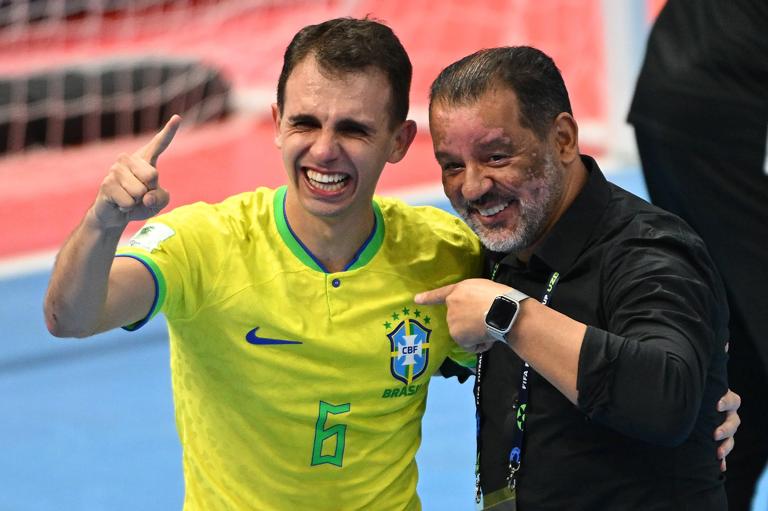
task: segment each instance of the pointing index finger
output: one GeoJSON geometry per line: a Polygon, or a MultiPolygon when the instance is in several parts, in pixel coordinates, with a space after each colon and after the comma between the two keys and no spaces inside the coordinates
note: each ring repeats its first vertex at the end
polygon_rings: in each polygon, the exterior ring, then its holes
{"type": "Polygon", "coordinates": [[[453,290],[456,284],[452,284],[417,294],[414,298],[415,303],[421,305],[427,305],[444,304],[446,298],[453,290]]]}
{"type": "Polygon", "coordinates": [[[158,157],[167,149],[174,137],[178,129],[181,122],[181,117],[175,113],[169,120],[160,132],[155,135],[150,142],[141,148],[136,154],[153,166],[156,166],[158,157]]]}

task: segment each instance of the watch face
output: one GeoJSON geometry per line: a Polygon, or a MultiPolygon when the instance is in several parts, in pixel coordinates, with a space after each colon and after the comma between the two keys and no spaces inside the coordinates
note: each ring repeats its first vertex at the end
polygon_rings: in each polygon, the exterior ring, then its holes
{"type": "Polygon", "coordinates": [[[485,318],[487,325],[498,330],[507,332],[514,318],[518,308],[518,304],[505,296],[499,296],[494,301],[485,318]]]}

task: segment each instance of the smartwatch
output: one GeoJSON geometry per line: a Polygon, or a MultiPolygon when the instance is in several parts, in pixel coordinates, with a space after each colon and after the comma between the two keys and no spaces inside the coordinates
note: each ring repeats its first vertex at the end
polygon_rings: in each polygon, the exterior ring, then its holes
{"type": "Polygon", "coordinates": [[[506,335],[512,329],[518,314],[521,302],[530,297],[517,290],[513,289],[507,293],[496,297],[493,302],[485,317],[485,323],[487,331],[492,338],[506,343],[506,335]]]}

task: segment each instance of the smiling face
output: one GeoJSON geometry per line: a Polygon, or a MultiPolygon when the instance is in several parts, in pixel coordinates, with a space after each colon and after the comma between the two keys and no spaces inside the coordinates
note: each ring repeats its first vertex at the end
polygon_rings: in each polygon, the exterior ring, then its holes
{"type": "Polygon", "coordinates": [[[393,129],[390,114],[391,88],[384,73],[372,67],[359,72],[330,73],[318,66],[312,55],[298,63],[287,79],[283,112],[273,105],[273,115],[276,131],[276,145],[281,149],[283,160],[289,179],[286,207],[291,222],[300,223],[319,219],[327,223],[358,219],[372,220],[372,199],[377,182],[385,164],[399,161],[404,155],[415,134],[415,124],[410,121],[399,123],[393,129]]]}
{"type": "Polygon", "coordinates": [[[537,138],[533,131],[520,125],[517,97],[513,91],[505,87],[496,87],[487,91],[476,100],[466,104],[452,105],[440,100],[431,106],[430,125],[436,158],[441,167],[444,190],[454,208],[477,234],[488,249],[499,252],[528,252],[556,220],[556,214],[563,200],[564,182],[563,168],[558,159],[558,151],[554,140],[537,138]]]}

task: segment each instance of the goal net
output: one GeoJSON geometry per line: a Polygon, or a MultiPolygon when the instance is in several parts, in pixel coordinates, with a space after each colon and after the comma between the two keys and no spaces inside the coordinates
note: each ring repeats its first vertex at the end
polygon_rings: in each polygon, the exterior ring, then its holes
{"type": "Polygon", "coordinates": [[[621,156],[627,151],[624,117],[644,39],[646,23],[645,0],[488,0],[469,3],[457,0],[193,0],[0,0],[0,106],[0,152],[14,152],[33,146],[56,147],[156,129],[172,108],[182,109],[188,122],[201,122],[226,115],[229,109],[263,115],[272,101],[283,49],[298,27],[336,16],[371,16],[390,24],[401,39],[414,62],[413,115],[424,125],[428,85],[444,65],[482,47],[521,44],[537,46],[552,56],[561,68],[570,91],[583,142],[594,151],[621,156]]]}

